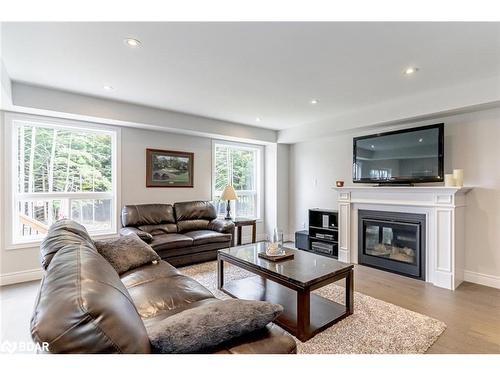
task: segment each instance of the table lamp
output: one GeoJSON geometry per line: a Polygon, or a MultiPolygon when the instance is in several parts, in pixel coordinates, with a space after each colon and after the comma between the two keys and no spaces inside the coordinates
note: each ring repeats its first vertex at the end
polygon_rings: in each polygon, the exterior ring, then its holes
{"type": "Polygon", "coordinates": [[[236,200],[239,198],[238,197],[235,190],[234,190],[233,186],[229,185],[227,185],[224,189],[222,193],[221,198],[223,200],[227,200],[227,213],[225,219],[228,220],[232,220],[230,212],[230,201],[232,200],[236,200]]]}

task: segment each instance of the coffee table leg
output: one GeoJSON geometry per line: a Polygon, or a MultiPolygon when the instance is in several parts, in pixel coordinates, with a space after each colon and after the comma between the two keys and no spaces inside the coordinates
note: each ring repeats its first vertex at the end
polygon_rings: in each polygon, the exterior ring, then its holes
{"type": "Polygon", "coordinates": [[[309,289],[304,291],[297,291],[297,332],[296,336],[302,341],[306,341],[309,337],[310,315],[310,293],[309,289]]]}
{"type": "Polygon", "coordinates": [[[353,269],[351,269],[347,275],[346,279],[345,300],[346,312],[349,316],[350,315],[354,312],[354,305],[353,307],[354,299],[354,278],[353,269]]]}
{"type": "Polygon", "coordinates": [[[223,288],[224,278],[224,273],[223,260],[218,257],[217,262],[217,275],[218,285],[218,289],[222,289],[223,288]]]}

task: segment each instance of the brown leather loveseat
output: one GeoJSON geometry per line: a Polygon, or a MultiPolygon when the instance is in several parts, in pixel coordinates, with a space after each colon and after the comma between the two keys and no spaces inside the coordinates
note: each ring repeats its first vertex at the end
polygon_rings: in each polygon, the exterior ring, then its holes
{"type": "Polygon", "coordinates": [[[123,227],[120,233],[125,234],[135,233],[146,242],[165,260],[175,266],[179,266],[212,260],[216,260],[218,249],[230,247],[234,233],[234,224],[230,221],[218,219],[216,209],[212,203],[207,201],[178,202],[173,205],[167,204],[155,204],[127,205],[123,207],[121,217],[123,227]]]}
{"type": "MultiPolygon", "coordinates": [[[[51,353],[150,353],[152,349],[147,329],[160,323],[166,318],[189,309],[218,301],[210,291],[193,279],[182,274],[173,266],[163,260],[156,264],[149,263],[119,275],[107,260],[99,254],[85,228],[74,221],[62,220],[53,225],[41,246],[41,263],[45,271],[40,288],[31,322],[31,333],[34,341],[42,347],[47,342],[51,353]]],[[[271,323],[264,328],[224,343],[207,351],[213,353],[294,353],[297,347],[293,338],[276,325],[271,323]]]]}

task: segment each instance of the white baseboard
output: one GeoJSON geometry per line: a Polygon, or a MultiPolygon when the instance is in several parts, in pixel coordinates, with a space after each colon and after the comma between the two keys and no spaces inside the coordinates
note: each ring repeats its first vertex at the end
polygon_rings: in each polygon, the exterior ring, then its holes
{"type": "Polygon", "coordinates": [[[486,286],[500,289],[500,277],[498,276],[488,275],[471,271],[464,270],[464,281],[479,284],[486,286]]]}
{"type": "Polygon", "coordinates": [[[22,271],[7,273],[0,275],[0,286],[8,285],[41,279],[43,275],[42,269],[32,269],[30,270],[22,271]]]}

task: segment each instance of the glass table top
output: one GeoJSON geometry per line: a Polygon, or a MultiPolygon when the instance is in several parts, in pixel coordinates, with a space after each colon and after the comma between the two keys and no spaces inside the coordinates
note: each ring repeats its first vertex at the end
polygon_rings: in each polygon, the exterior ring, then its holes
{"type": "Polygon", "coordinates": [[[352,264],[346,263],[327,257],[307,252],[307,251],[286,248],[287,253],[294,253],[294,259],[275,262],[258,257],[258,253],[265,252],[266,246],[266,242],[259,242],[220,250],[219,252],[232,259],[238,260],[256,268],[283,276],[291,280],[297,281],[303,284],[308,284],[326,278],[353,268],[352,264]]]}

